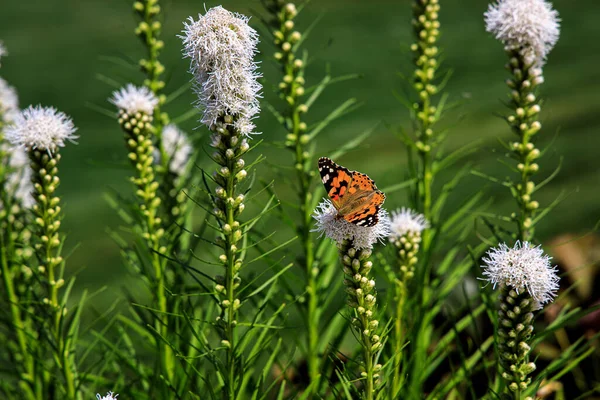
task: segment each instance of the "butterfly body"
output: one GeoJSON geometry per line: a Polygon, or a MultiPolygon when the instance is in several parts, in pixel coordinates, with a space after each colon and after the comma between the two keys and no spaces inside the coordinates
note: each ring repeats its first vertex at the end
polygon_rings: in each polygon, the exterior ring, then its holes
{"type": "Polygon", "coordinates": [[[322,181],[329,197],[337,211],[336,219],[342,219],[359,226],[369,227],[377,224],[379,220],[378,215],[381,206],[385,200],[385,194],[378,189],[373,181],[366,175],[356,171],[351,171],[344,167],[337,164],[328,158],[323,157],[318,160],[318,166],[322,181]]]}

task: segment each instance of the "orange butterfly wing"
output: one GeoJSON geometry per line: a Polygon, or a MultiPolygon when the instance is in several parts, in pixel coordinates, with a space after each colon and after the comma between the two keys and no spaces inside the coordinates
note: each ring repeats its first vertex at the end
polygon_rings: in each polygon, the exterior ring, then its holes
{"type": "Polygon", "coordinates": [[[378,215],[381,206],[385,200],[385,194],[377,189],[374,182],[366,175],[355,171],[351,171],[346,168],[339,165],[327,158],[324,157],[319,159],[319,169],[324,186],[333,204],[338,211],[338,216],[343,218],[349,222],[361,226],[369,227],[377,224],[379,220],[378,215]]]}

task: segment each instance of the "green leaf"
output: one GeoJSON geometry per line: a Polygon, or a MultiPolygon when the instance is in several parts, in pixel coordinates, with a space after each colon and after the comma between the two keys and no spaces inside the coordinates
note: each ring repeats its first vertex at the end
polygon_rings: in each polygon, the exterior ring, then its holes
{"type": "Polygon", "coordinates": [[[279,271],[274,275],[253,291],[243,298],[246,300],[250,298],[259,293],[267,287],[269,286],[275,281],[284,273],[295,264],[291,263],[290,263],[279,271]]]}
{"type": "Polygon", "coordinates": [[[359,135],[351,140],[346,142],[337,150],[330,155],[330,158],[336,159],[347,153],[347,152],[355,149],[365,140],[370,136],[379,124],[380,123],[376,123],[373,127],[369,128],[364,131],[359,135]]]}
{"type": "Polygon", "coordinates": [[[355,97],[347,100],[335,109],[324,119],[314,127],[308,135],[309,137],[309,141],[312,140],[324,129],[333,121],[358,107],[358,103],[355,97]]]}

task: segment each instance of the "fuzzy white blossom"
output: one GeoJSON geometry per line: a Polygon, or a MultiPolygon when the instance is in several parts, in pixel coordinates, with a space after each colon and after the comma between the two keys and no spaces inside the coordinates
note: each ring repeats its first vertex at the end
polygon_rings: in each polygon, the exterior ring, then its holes
{"type": "Polygon", "coordinates": [[[313,217],[316,221],[316,227],[313,231],[319,232],[322,236],[324,234],[338,244],[345,240],[353,240],[353,247],[357,249],[372,248],[377,241],[382,241],[389,236],[390,230],[390,222],[388,214],[386,210],[380,209],[378,215],[379,220],[377,224],[370,227],[360,226],[349,222],[342,218],[339,218],[337,210],[330,200],[323,200],[317,207],[313,213],[313,217]]]}
{"type": "Polygon", "coordinates": [[[65,114],[52,107],[43,107],[39,105],[37,106],[30,106],[16,115],[13,123],[7,126],[5,130],[5,137],[12,145],[24,148],[28,150],[37,149],[47,151],[50,155],[60,147],[64,147],[66,139],[72,142],[79,137],[74,134],[76,128],[70,118],[65,114]]]}
{"type": "Polygon", "coordinates": [[[24,208],[30,208],[34,205],[33,188],[33,184],[31,180],[32,172],[28,156],[24,149],[19,147],[15,148],[5,148],[9,158],[8,166],[11,170],[7,177],[6,186],[8,189],[21,204],[24,208]]]}
{"type": "Polygon", "coordinates": [[[138,87],[132,84],[128,84],[123,88],[114,92],[109,101],[117,107],[130,115],[133,115],[139,112],[148,115],[153,115],[154,109],[158,105],[159,101],[158,97],[148,88],[144,86],[138,87]]]}
{"type": "Polygon", "coordinates": [[[103,397],[99,394],[96,395],[97,399],[98,400],[117,400],[118,394],[114,395],[114,393],[112,392],[108,392],[106,396],[103,396],[103,397]]]}
{"type": "Polygon", "coordinates": [[[390,225],[390,239],[395,240],[409,233],[420,233],[425,229],[429,227],[429,223],[423,215],[411,209],[404,208],[394,211],[393,210],[390,225]]]}
{"type": "MultiPolygon", "coordinates": [[[[193,148],[186,134],[182,131],[174,124],[170,124],[165,126],[162,132],[162,145],[164,150],[170,158],[169,166],[169,170],[173,173],[180,176],[184,173],[193,151],[193,148]]],[[[157,154],[157,161],[161,154],[157,154]]]]}
{"type": "Polygon", "coordinates": [[[198,96],[197,104],[203,113],[201,122],[209,127],[213,126],[219,118],[227,114],[234,117],[234,127],[241,133],[247,135],[252,134],[255,127],[252,120],[260,110],[258,100],[261,87],[257,80],[260,76],[257,72],[257,65],[253,59],[257,51],[258,33],[248,25],[248,18],[242,15],[230,12],[219,6],[210,9],[203,15],[198,14],[198,20],[194,21],[192,17],[185,23],[182,37],[184,48],[184,56],[190,59],[190,71],[194,76],[195,90],[198,96]]]}
{"type": "Polygon", "coordinates": [[[560,31],[558,12],[552,8],[552,4],[544,0],[500,0],[496,3],[492,4],[484,14],[487,31],[494,34],[496,38],[503,42],[507,50],[517,50],[524,56],[527,61],[538,66],[543,65],[545,59],[556,43],[559,37],[560,31]]]}
{"type": "Polygon", "coordinates": [[[509,286],[519,293],[525,289],[537,304],[535,308],[540,308],[542,304],[552,301],[555,297],[559,286],[559,278],[556,272],[556,267],[551,266],[550,257],[544,253],[540,246],[534,247],[528,242],[521,243],[517,241],[514,247],[510,248],[505,244],[500,244],[499,247],[490,249],[487,253],[487,257],[483,258],[484,266],[482,264],[484,279],[493,285],[509,286]]]}
{"type": "Polygon", "coordinates": [[[14,121],[15,117],[19,112],[19,102],[17,93],[15,88],[8,84],[5,80],[0,77],[0,116],[1,120],[4,124],[8,124],[14,121]]]}

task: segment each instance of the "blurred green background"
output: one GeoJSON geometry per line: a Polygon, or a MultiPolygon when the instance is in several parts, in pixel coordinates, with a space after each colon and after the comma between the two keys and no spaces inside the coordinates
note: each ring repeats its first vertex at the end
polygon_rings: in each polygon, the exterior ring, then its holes
{"type": "MultiPolygon", "coordinates": [[[[117,246],[107,234],[107,229],[117,229],[120,221],[102,196],[110,188],[130,194],[126,168],[119,167],[125,156],[122,134],[116,121],[97,111],[95,105],[112,111],[106,100],[114,89],[100,75],[120,83],[142,83],[141,71],[109,62],[112,56],[136,62],[145,54],[133,31],[136,21],[131,11],[132,1],[118,0],[3,0],[0,6],[0,36],[11,54],[3,60],[0,75],[18,89],[22,107],[32,104],[52,105],[73,117],[80,136],[78,145],[69,144],[64,150],[61,174],[68,248],[77,246],[70,259],[69,270],[79,273],[78,289],[111,285],[104,298],[118,297],[119,287],[127,281],[117,246]]],[[[357,72],[364,77],[332,86],[308,114],[314,122],[351,96],[365,103],[359,110],[336,121],[318,137],[318,154],[326,155],[348,140],[379,123],[373,136],[359,149],[336,161],[369,174],[382,188],[404,180],[406,159],[403,147],[389,127],[408,126],[408,113],[392,94],[405,86],[397,72],[410,72],[411,1],[380,0],[313,0],[297,19],[296,27],[302,31],[318,17],[322,17],[305,45],[312,57],[307,72],[308,87],[321,79],[328,63],[334,76],[357,72]]],[[[553,143],[542,159],[540,179],[550,174],[564,156],[563,167],[556,179],[537,195],[542,206],[548,205],[561,191],[572,194],[537,229],[541,241],[563,232],[581,233],[591,230],[600,217],[600,161],[597,153],[600,142],[600,49],[598,17],[600,10],[597,0],[562,0],[552,2],[562,18],[561,37],[544,70],[542,132],[537,138],[541,149],[553,143]]],[[[510,138],[508,127],[497,115],[505,112],[506,85],[505,55],[500,44],[484,31],[483,15],[488,2],[479,0],[441,0],[442,42],[445,66],[455,71],[446,90],[459,105],[448,114],[445,124],[452,128],[447,141],[447,151],[481,140],[482,149],[469,158],[476,168],[502,178],[509,171],[496,160],[503,155],[498,139],[510,138]]],[[[183,20],[216,5],[249,15],[262,11],[259,0],[187,1],[163,1],[165,50],[160,58],[166,66],[167,93],[188,82],[187,61],[181,58],[181,40],[176,35],[181,31],[183,20]]],[[[258,124],[266,145],[260,146],[270,165],[289,165],[288,152],[268,144],[283,138],[284,133],[265,109],[258,124]]],[[[507,191],[472,175],[464,181],[450,207],[484,187],[494,200],[495,211],[508,213],[513,205],[507,191]]],[[[274,49],[267,38],[261,45],[261,69],[265,76],[265,99],[275,101],[271,88],[281,79],[271,60],[274,49]]],[[[165,108],[173,118],[189,110],[194,95],[190,91],[165,108]]],[[[386,205],[390,209],[406,204],[406,195],[398,191],[389,196],[386,205]]],[[[192,135],[201,134],[193,118],[181,126],[192,135]]],[[[255,16],[250,23],[264,32],[255,16]]],[[[270,166],[264,163],[261,170],[268,175],[270,166]]],[[[449,177],[456,171],[445,171],[449,177]]]]}

